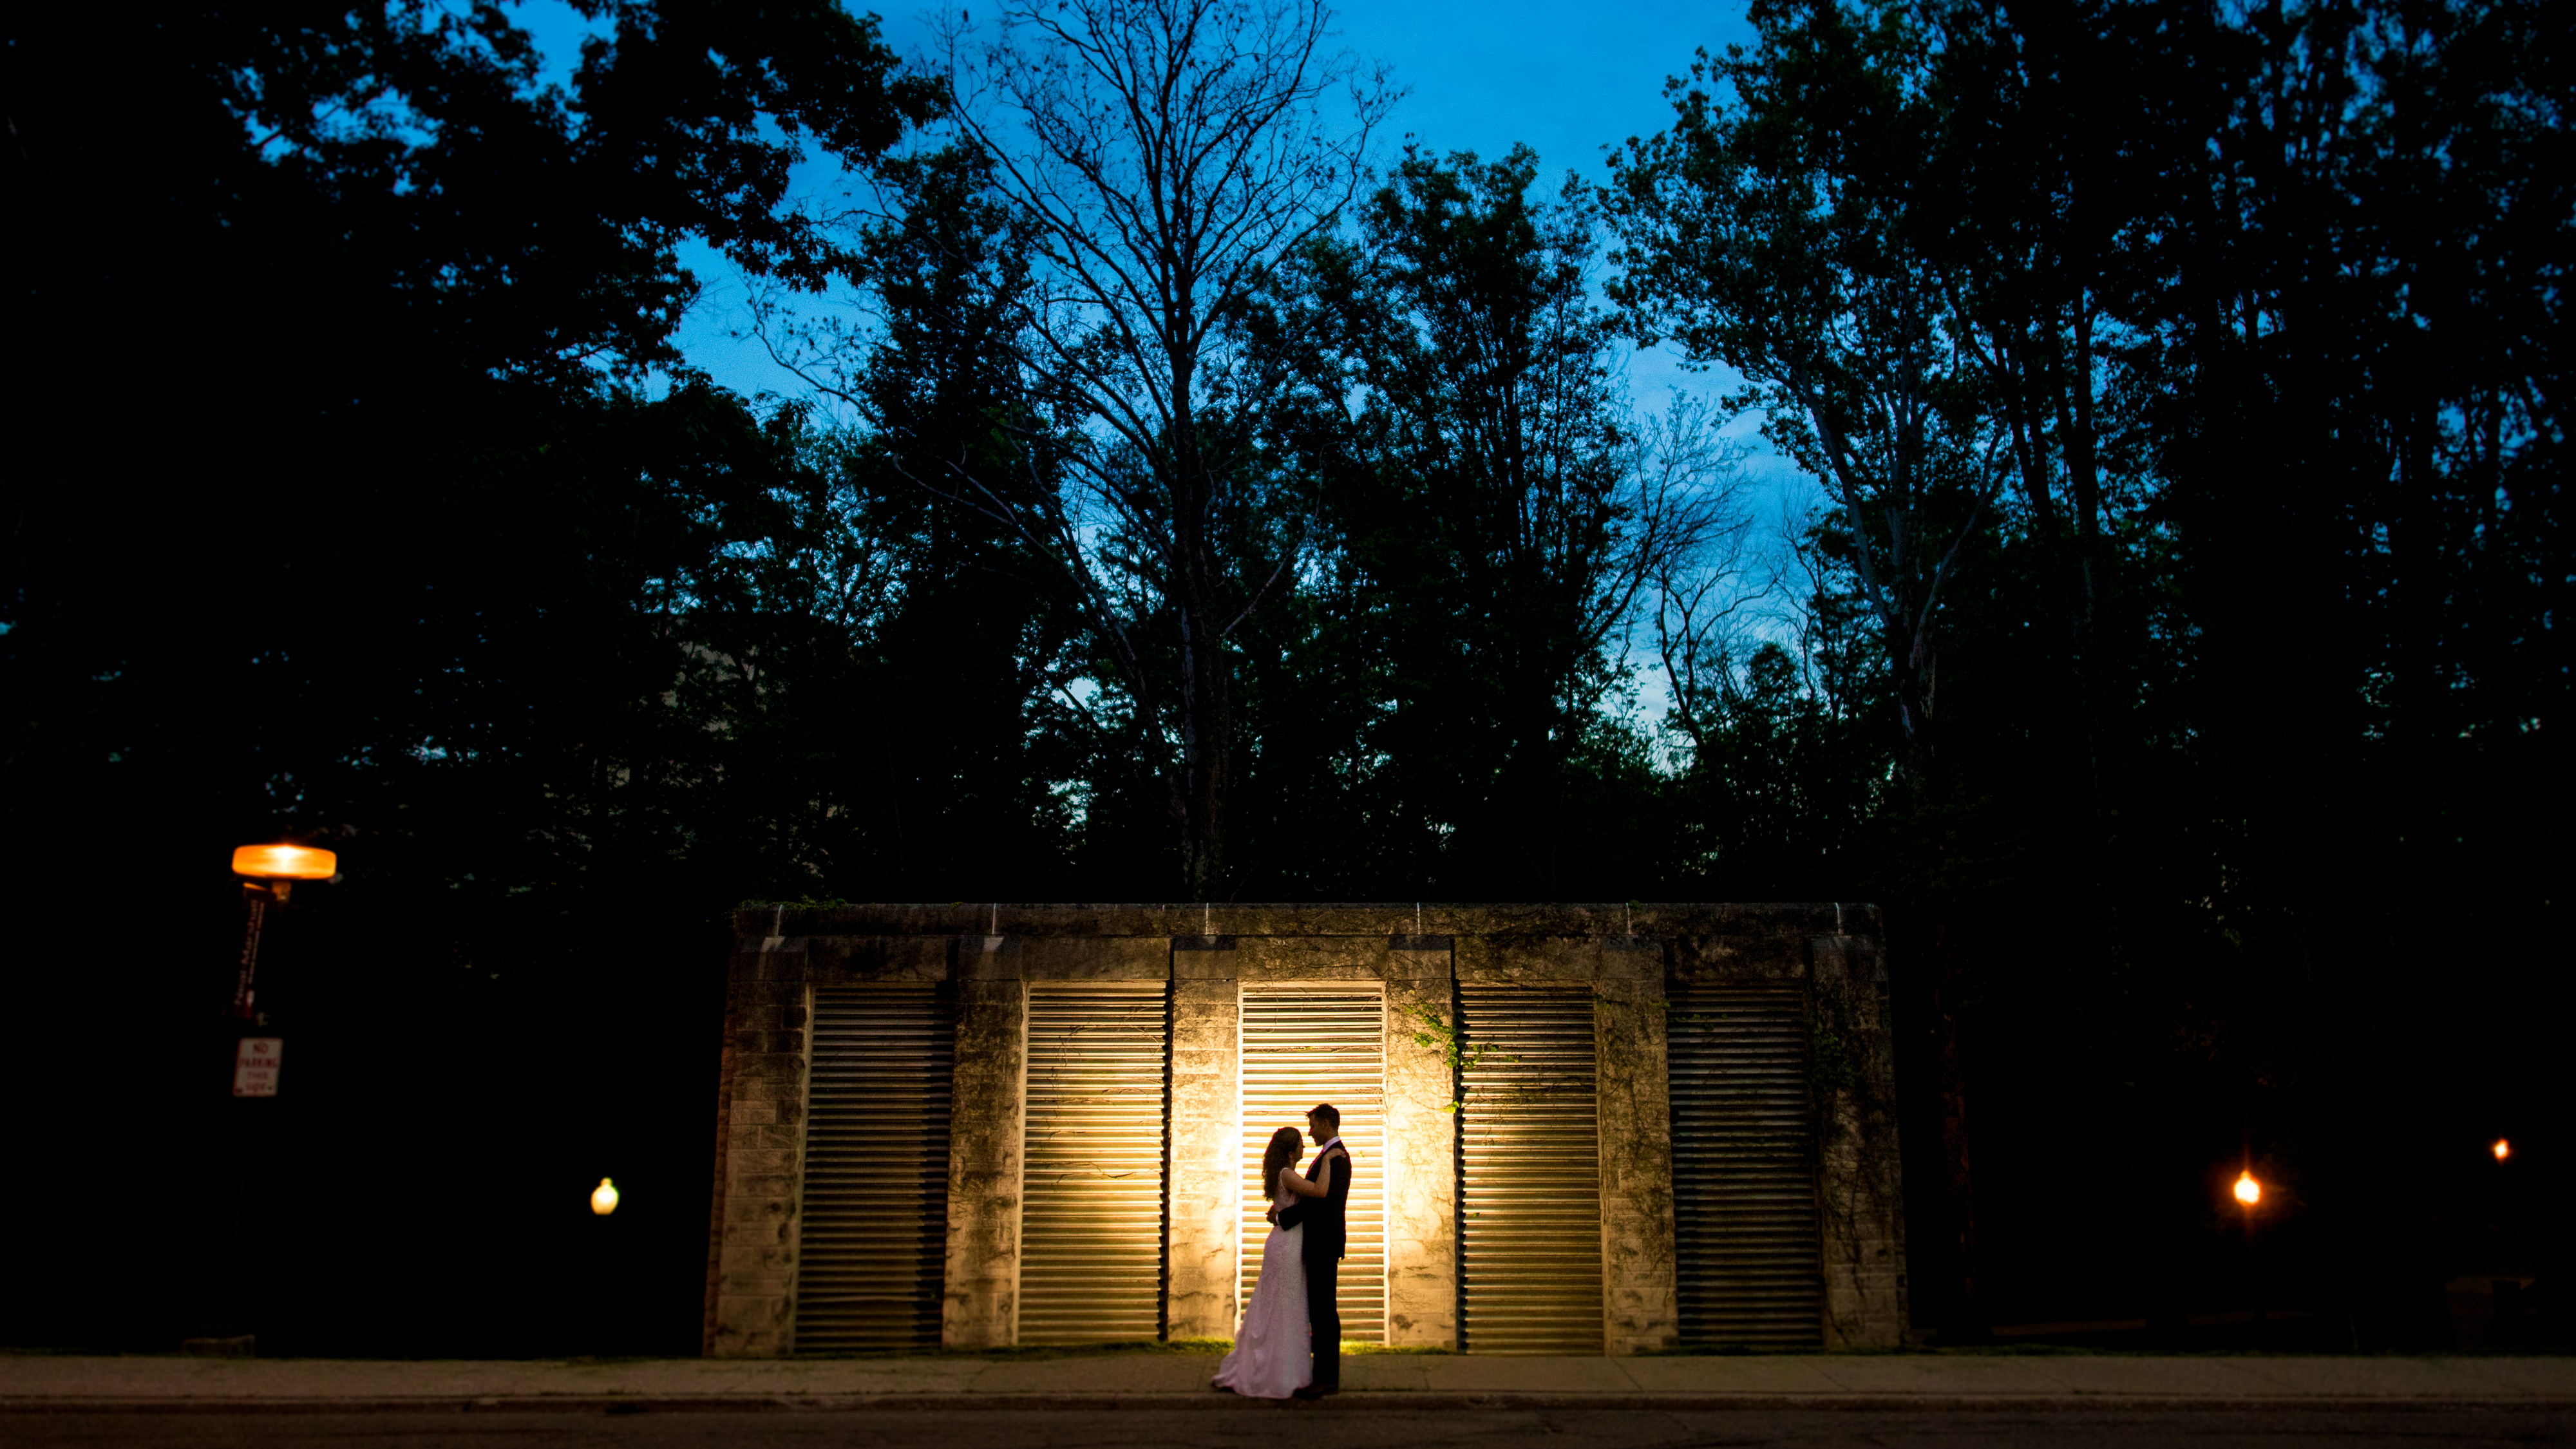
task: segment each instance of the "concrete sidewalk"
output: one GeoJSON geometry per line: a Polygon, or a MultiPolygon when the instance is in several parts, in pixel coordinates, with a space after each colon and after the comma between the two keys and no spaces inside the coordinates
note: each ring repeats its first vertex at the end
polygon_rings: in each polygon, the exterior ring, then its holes
{"type": "MultiPolygon", "coordinates": [[[[2576,1358],[2153,1356],[1916,1353],[1883,1355],[1598,1358],[1363,1355],[1345,1359],[1345,1393],[1324,1407],[1855,1408],[2452,1408],[2475,1405],[2576,1410],[2576,1358]]],[[[1255,1407],[1206,1387],[1217,1361],[1213,1354],[1109,1352],[1097,1356],[816,1360],[476,1361],[286,1360],[0,1355],[0,1412],[204,1411],[294,1412],[432,1408],[1041,1409],[1255,1407]]]]}

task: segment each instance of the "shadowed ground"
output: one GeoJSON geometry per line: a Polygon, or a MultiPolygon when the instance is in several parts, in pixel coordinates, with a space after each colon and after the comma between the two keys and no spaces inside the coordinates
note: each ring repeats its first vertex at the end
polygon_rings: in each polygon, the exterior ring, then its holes
{"type": "MultiPolygon", "coordinates": [[[[2461,1408],[2511,1404],[2576,1409],[2576,1357],[2151,1355],[1936,1352],[1932,1353],[1550,1358],[1371,1353],[1346,1360],[1344,1407],[1439,1409],[1908,1409],[1919,1405],[2000,1409],[2300,1407],[2304,1409],[2461,1408]]],[[[1205,1388],[1218,1360],[1212,1352],[1075,1350],[1030,1355],[751,1359],[429,1361],[0,1355],[0,1413],[31,1410],[562,1408],[765,1409],[1210,1409],[1229,1402],[1205,1388]]]]}
{"type": "Polygon", "coordinates": [[[1320,1440],[1338,1449],[1422,1449],[1538,1443],[1554,1446],[1897,1446],[1901,1449],[2000,1449],[2077,1444],[2112,1449],[2332,1446],[2561,1445],[2576,1443],[2576,1419],[2564,1410],[2527,1408],[2349,1411],[2285,1408],[2218,1411],[2065,1409],[2001,1413],[1973,1409],[1861,1410],[1480,1410],[1432,1412],[1349,1402],[1322,1410],[1246,1403],[1230,1413],[1154,1410],[742,1412],[734,1411],[396,1411],[356,1414],[187,1413],[27,1414],[0,1420],[0,1437],[19,1449],[68,1449],[72,1446],[287,1446],[359,1444],[415,1449],[470,1445],[585,1446],[938,1446],[943,1449],[1019,1446],[1175,1445],[1223,1449],[1320,1440]]]}

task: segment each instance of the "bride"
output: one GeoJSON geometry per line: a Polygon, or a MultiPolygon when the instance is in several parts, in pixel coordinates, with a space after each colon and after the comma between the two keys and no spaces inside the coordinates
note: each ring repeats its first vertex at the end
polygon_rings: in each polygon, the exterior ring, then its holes
{"type": "MultiPolygon", "coordinates": [[[[1286,1228],[1272,1227],[1264,1244],[1258,1280],[1244,1313],[1235,1348],[1226,1355],[1211,1385],[1249,1397],[1288,1398],[1311,1382],[1312,1365],[1302,1253],[1303,1226],[1286,1228]]],[[[1296,1192],[1282,1179],[1292,1175],[1304,1141],[1296,1127],[1282,1127],[1273,1137],[1263,1155],[1263,1182],[1275,1215],[1295,1202],[1296,1192]]]]}

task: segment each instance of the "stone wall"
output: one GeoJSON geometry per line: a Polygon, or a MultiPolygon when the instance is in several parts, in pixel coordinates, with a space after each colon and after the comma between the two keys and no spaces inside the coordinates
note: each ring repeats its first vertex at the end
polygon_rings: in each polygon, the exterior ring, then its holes
{"type": "Polygon", "coordinates": [[[1456,1022],[1452,939],[1444,937],[1402,936],[1390,940],[1383,1081],[1386,1140],[1387,1343],[1395,1347],[1456,1348],[1459,1342],[1456,1154],[1459,1119],[1451,1109],[1461,1088],[1443,1041],[1415,1011],[1428,1010],[1445,1023],[1456,1022]]]}
{"type": "Polygon", "coordinates": [[[1901,1182],[1898,1170],[1892,1040],[1886,977],[1874,937],[1836,934],[1813,942],[1815,1025],[1819,1043],[1837,1056],[1817,1073],[1826,1095],[1820,1105],[1820,1193],[1826,1290],[1826,1343],[1833,1348],[1893,1348],[1899,1346],[1906,1320],[1901,1182]]]}
{"type": "Polygon", "coordinates": [[[1676,1237],[1661,943],[1612,938],[1601,941],[1595,999],[1606,1353],[1624,1355],[1673,1347],[1678,1336],[1676,1237]]]}
{"type": "Polygon", "coordinates": [[[943,1342],[958,1348],[1003,1347],[1016,1341],[1026,1057],[1026,1010],[1022,953],[1008,937],[990,936],[959,941],[956,965],[957,1034],[952,1098],[945,1289],[942,1311],[943,1342]]]}
{"type": "Polygon", "coordinates": [[[713,1356],[773,1356],[791,1351],[805,1090],[808,995],[805,960],[764,945],[749,953],[738,953],[728,1001],[728,1037],[722,1057],[731,1074],[721,1097],[727,1109],[722,1160],[724,1180],[714,1252],[717,1263],[708,1351],[713,1356]]]}
{"type": "Polygon", "coordinates": [[[1457,983],[1590,984],[1599,1068],[1605,1353],[1633,1355],[1677,1343],[1672,1140],[1666,1086],[1665,994],[1669,981],[1727,980],[1807,982],[1819,1042],[1834,1043],[1831,1081],[1821,1081],[1819,1180],[1829,1347],[1893,1346],[1906,1322],[1885,977],[1873,909],[1847,906],[1629,905],[966,905],[763,908],[742,913],[730,976],[705,1348],[718,1356],[792,1353],[809,990],[871,980],[951,981],[957,1026],[942,1340],[952,1348],[1000,1347],[1016,1341],[1027,982],[1151,978],[1171,982],[1166,1317],[1171,1337],[1230,1337],[1237,1313],[1239,1150],[1237,993],[1259,981],[1378,981],[1385,992],[1387,1339],[1398,1347],[1458,1345],[1457,1076],[1440,1025],[1455,1024],[1457,983]]]}

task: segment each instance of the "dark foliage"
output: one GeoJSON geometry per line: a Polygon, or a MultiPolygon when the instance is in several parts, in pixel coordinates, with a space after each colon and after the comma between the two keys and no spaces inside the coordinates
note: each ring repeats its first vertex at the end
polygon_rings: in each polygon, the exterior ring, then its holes
{"type": "Polygon", "coordinates": [[[0,581],[0,801],[12,879],[51,892],[12,959],[35,1047],[8,1236],[40,1246],[0,1308],[9,1343],[155,1347],[244,1310],[287,1353],[692,1352],[697,1340],[724,911],[748,899],[1879,899],[1894,928],[1917,1317],[1967,1335],[1999,1319],[2182,1316],[2241,1304],[2246,1270],[2220,1193],[2242,1163],[2270,1181],[2265,1291],[2375,1344],[2429,1341],[2446,1274],[2565,1269],[2533,1229],[2564,1213],[2557,850],[2569,800],[2564,286],[2576,205],[2566,30],[2538,0],[2204,6],[1757,3],[1759,42],[1678,84],[1673,129],[1621,149],[1608,190],[1543,185],[1537,157],[1406,154],[1333,232],[1206,320],[1231,372],[1191,415],[1215,471],[1187,555],[1212,580],[1183,631],[1144,510],[1112,527],[1078,499],[1131,497],[1060,379],[1023,365],[1045,250],[971,149],[901,143],[942,101],[838,5],[599,4],[570,89],[552,89],[506,8],[384,5],[13,12],[4,29],[11,404],[0,581]],[[1654,334],[1737,372],[1775,447],[1828,485],[1766,573],[1711,418],[1635,416],[1616,372],[1627,338],[1654,334]],[[219,1096],[234,843],[290,836],[341,851],[345,879],[299,892],[262,966],[289,1092],[244,1114],[219,1096]],[[806,315],[768,314],[840,411],[732,395],[685,369],[670,340],[697,287],[674,248],[700,235],[806,315]],[[829,218],[791,203],[788,169],[812,149],[847,164],[882,206],[829,218]],[[1187,677],[1220,707],[1186,763],[1152,690],[1187,677]],[[614,1173],[628,1206],[597,1222],[581,1195],[614,1173]],[[2532,1167],[2501,1178],[2483,1144],[2502,1135],[2532,1167]]]}
{"type": "MultiPolygon", "coordinates": [[[[2005,504],[1947,589],[1933,666],[1892,635],[1877,664],[1939,729],[1915,732],[1880,823],[1879,891],[1896,904],[1908,990],[1918,1315],[1970,1334],[1991,1318],[2145,1314],[2163,1326],[2244,1292],[2217,1189],[2244,1162],[2275,1183],[2276,1294],[2424,1332],[2440,1274],[2534,1268],[2551,1251],[2507,1213],[2487,1139],[2550,1140],[2547,1029],[2566,993],[2531,969],[2559,916],[2532,829],[2566,812],[2566,643],[2560,268],[2533,248],[2568,241],[2564,50],[2535,5],[2302,5],[2220,14],[2158,3],[2045,6],[1756,4],[1757,48],[1703,64],[1668,135],[1630,146],[1609,196],[1629,243],[1631,315],[1752,376],[1783,442],[1833,455],[1833,435],[1888,425],[1853,381],[1894,376],[1883,311],[1898,298],[1991,445],[2005,504]],[[2502,949],[2476,968],[2449,965],[2473,935],[2502,949]]],[[[1894,476],[1839,499],[1850,537],[1886,546],[1891,511],[1915,500],[1894,476]]],[[[1839,562],[1865,595],[1870,561],[1846,548],[1839,562]]]]}
{"type": "Polygon", "coordinates": [[[795,747],[827,732],[783,743],[757,707],[771,653],[815,650],[815,610],[784,619],[772,580],[829,553],[802,502],[836,483],[793,412],[767,418],[685,374],[648,397],[640,370],[677,361],[669,336],[695,285],[671,250],[690,231],[716,236],[745,264],[816,278],[840,250],[777,208],[802,136],[865,162],[933,99],[838,7],[625,6],[566,94],[538,84],[537,56],[503,10],[392,5],[16,10],[6,26],[9,230],[5,794],[8,869],[65,900],[21,944],[27,1022],[44,1022],[37,1070],[74,1108],[31,1117],[20,1150],[44,1185],[10,1195],[14,1238],[91,1246],[39,1255],[6,1309],[13,1341],[160,1344],[213,1310],[196,1270],[224,1259],[228,1198],[240,1201],[272,1328],[289,1351],[684,1347],[694,1339],[695,1290],[635,1279],[633,1257],[701,1252],[704,1171],[653,1169],[614,1250],[533,1204],[569,1204],[613,1162],[689,1161],[707,1136],[719,906],[748,893],[804,892],[795,812],[745,808],[747,799],[808,801],[795,747]],[[225,844],[287,833],[341,850],[348,878],[294,903],[267,994],[298,1056],[299,1089],[254,1125],[273,1138],[237,1187],[212,1085],[228,1050],[207,1025],[234,922],[225,844]],[[512,1280],[542,1285],[536,1314],[493,1301],[512,1280]]]}

